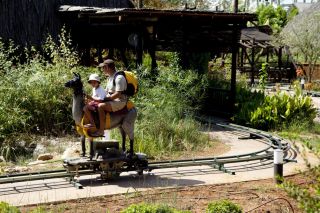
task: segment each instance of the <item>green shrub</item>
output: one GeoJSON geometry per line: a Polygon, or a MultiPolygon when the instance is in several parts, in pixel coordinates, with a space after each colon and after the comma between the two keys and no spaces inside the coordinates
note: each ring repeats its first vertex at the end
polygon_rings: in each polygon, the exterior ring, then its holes
{"type": "Polygon", "coordinates": [[[131,205],[127,208],[122,211],[122,213],[186,213],[190,211],[180,211],[165,205],[159,205],[140,203],[142,204],[133,204],[131,205]]]}
{"type": "Polygon", "coordinates": [[[20,211],[17,207],[11,206],[7,203],[5,202],[0,202],[0,212],[3,213],[20,213],[20,211]]]}
{"type": "Polygon", "coordinates": [[[288,195],[296,200],[299,204],[300,210],[301,208],[304,212],[311,213],[319,213],[320,211],[320,178],[320,166],[316,166],[316,167],[311,169],[309,174],[306,175],[312,178],[313,180],[308,183],[303,185],[299,185],[295,183],[288,181],[284,181],[284,182],[281,186],[288,194],[288,195]]]}
{"type": "Polygon", "coordinates": [[[236,112],[232,119],[235,122],[242,125],[251,126],[250,120],[251,116],[251,113],[257,109],[257,107],[262,105],[264,101],[266,95],[262,92],[257,91],[251,92],[251,90],[244,87],[239,87],[237,88],[236,105],[236,112]]]}
{"type": "Polygon", "coordinates": [[[206,212],[209,213],[241,213],[242,211],[241,207],[235,204],[230,201],[226,200],[219,200],[221,201],[216,201],[208,204],[208,206],[206,212]]]}
{"type": "Polygon", "coordinates": [[[316,110],[313,105],[310,97],[303,95],[301,90],[298,85],[295,85],[295,93],[292,95],[283,92],[279,92],[273,95],[266,96],[261,92],[253,92],[242,89],[238,94],[237,100],[238,102],[238,110],[236,114],[233,118],[235,122],[253,127],[255,128],[267,130],[272,129],[281,129],[282,127],[286,127],[293,123],[297,121],[301,122],[303,121],[307,123],[312,124],[313,120],[316,116],[316,110]]]}
{"type": "Polygon", "coordinates": [[[296,86],[294,95],[283,93],[278,93],[274,95],[270,96],[266,96],[264,101],[262,105],[258,107],[255,111],[251,113],[250,121],[251,125],[257,128],[264,129],[278,128],[283,126],[283,125],[287,126],[296,121],[307,121],[311,123],[316,116],[316,110],[312,104],[312,100],[309,96],[304,96],[298,86],[296,86]]]}
{"type": "Polygon", "coordinates": [[[44,45],[45,54],[50,58],[50,62],[32,48],[29,50],[25,50],[24,54],[26,61],[21,65],[16,59],[15,49],[13,44],[5,45],[0,39],[0,70],[0,94],[1,98],[0,105],[0,138],[1,152],[7,160],[14,160],[17,155],[23,154],[23,150],[16,148],[16,141],[21,133],[25,133],[40,134],[44,135],[49,134],[60,134],[71,130],[73,124],[71,114],[71,101],[70,103],[71,91],[64,89],[64,84],[70,77],[73,70],[83,69],[79,67],[74,67],[77,63],[77,57],[68,46],[71,42],[65,32],[66,31],[62,31],[58,45],[52,42],[49,37],[48,42],[44,45]]]}

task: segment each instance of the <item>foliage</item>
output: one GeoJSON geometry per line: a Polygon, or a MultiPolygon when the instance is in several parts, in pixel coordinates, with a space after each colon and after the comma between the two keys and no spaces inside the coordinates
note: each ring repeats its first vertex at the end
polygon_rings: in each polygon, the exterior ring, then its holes
{"type": "MultiPolygon", "coordinates": [[[[78,57],[75,51],[70,47],[71,41],[67,33],[63,30],[58,44],[54,44],[50,36],[43,48],[46,58],[33,49],[25,51],[27,61],[22,64],[14,62],[14,58],[5,54],[15,48],[12,43],[8,48],[2,42],[0,52],[6,55],[0,63],[10,61],[0,72],[1,81],[0,88],[1,99],[0,104],[0,154],[4,154],[7,160],[15,160],[17,156],[25,154],[19,147],[19,137],[21,133],[34,134],[60,134],[71,132],[74,123],[71,116],[71,91],[64,87],[64,83],[70,79],[73,71],[80,72],[83,78],[96,71],[90,68],[85,68],[78,65],[78,57]]],[[[175,54],[169,54],[168,61],[169,67],[159,65],[159,75],[154,78],[150,70],[142,68],[138,71],[139,79],[139,92],[133,101],[138,105],[139,115],[136,127],[136,150],[142,151],[152,155],[160,156],[171,151],[182,151],[196,148],[199,144],[203,144],[208,141],[208,137],[199,131],[200,126],[192,117],[193,113],[198,109],[203,97],[198,94],[203,94],[207,86],[206,77],[189,70],[182,72],[175,54]]],[[[88,84],[84,84],[86,91],[90,91],[88,84]]]]}
{"type": "Polygon", "coordinates": [[[277,44],[288,46],[292,55],[297,62],[301,64],[306,63],[308,64],[307,71],[308,82],[311,82],[315,68],[315,65],[320,62],[320,33],[319,35],[320,27],[320,2],[314,5],[314,6],[293,18],[284,28],[276,39],[277,44]]]}
{"type": "Polygon", "coordinates": [[[265,88],[266,80],[267,82],[268,72],[267,74],[268,66],[269,66],[268,63],[263,63],[261,67],[261,70],[259,74],[259,85],[262,90],[266,89],[265,88]]]}
{"type": "MultiPolygon", "coordinates": [[[[312,213],[319,212],[320,206],[320,166],[317,166],[311,169],[309,162],[306,162],[310,169],[309,171],[302,173],[303,177],[307,180],[313,180],[311,181],[307,181],[303,184],[297,184],[293,182],[289,181],[284,181],[281,187],[288,193],[288,195],[296,199],[299,204],[299,207],[305,212],[312,213]]],[[[305,145],[309,149],[314,152],[318,156],[320,156],[320,136],[319,138],[320,130],[320,123],[315,123],[312,125],[305,123],[296,121],[297,122],[285,129],[278,133],[281,136],[295,142],[299,142],[305,145]]]]}
{"type": "Polygon", "coordinates": [[[20,213],[20,211],[17,207],[11,206],[7,203],[3,202],[0,202],[0,212],[3,213],[20,213]]]}
{"type": "Polygon", "coordinates": [[[137,130],[135,139],[137,148],[136,150],[157,156],[165,155],[174,151],[180,151],[194,149],[200,145],[208,141],[208,137],[197,131],[200,127],[198,123],[193,120],[192,115],[199,109],[203,99],[207,85],[206,76],[198,74],[192,71],[182,71],[178,64],[177,56],[173,54],[168,58],[171,62],[169,67],[159,66],[159,74],[154,81],[150,76],[151,71],[143,68],[138,72],[140,81],[139,92],[134,101],[139,109],[138,118],[136,125],[137,130]]]}
{"type": "MultiPolygon", "coordinates": [[[[311,213],[318,213],[320,208],[320,198],[319,200],[320,194],[320,183],[319,181],[315,181],[311,186],[310,185],[308,186],[314,188],[313,189],[311,193],[310,190],[303,188],[289,181],[285,181],[282,186],[282,187],[288,194],[299,202],[300,208],[304,210],[304,212],[311,213]]],[[[315,168],[314,168],[312,172],[312,174],[317,175],[313,177],[316,180],[320,180],[320,168],[319,166],[315,168]]]]}
{"type": "Polygon", "coordinates": [[[143,213],[186,213],[190,211],[181,211],[168,207],[170,206],[162,205],[158,205],[142,203],[140,204],[133,204],[126,208],[127,209],[122,210],[122,213],[138,213],[136,212],[143,213]]]}
{"type": "Polygon", "coordinates": [[[236,112],[232,119],[235,122],[239,124],[249,126],[251,125],[250,120],[252,112],[256,110],[258,106],[260,106],[264,103],[265,95],[263,92],[257,91],[252,91],[246,88],[242,87],[238,87],[237,89],[236,102],[236,112]]]}
{"type": "Polygon", "coordinates": [[[144,7],[151,8],[170,9],[175,9],[180,8],[186,4],[188,4],[189,7],[195,7],[198,9],[207,9],[209,5],[210,1],[206,0],[144,0],[144,7]]]}
{"type": "Polygon", "coordinates": [[[59,43],[57,45],[49,38],[44,47],[44,52],[50,59],[50,63],[41,55],[32,48],[24,52],[26,60],[22,65],[17,61],[14,50],[16,49],[12,43],[6,46],[4,43],[0,42],[0,55],[4,55],[7,57],[0,57],[0,64],[5,65],[0,67],[0,94],[1,98],[0,105],[0,151],[7,160],[13,160],[17,155],[21,155],[24,152],[16,145],[20,133],[56,134],[64,132],[70,128],[72,124],[71,118],[70,101],[70,92],[66,92],[64,85],[70,75],[76,68],[74,67],[77,62],[77,57],[70,47],[71,42],[64,29],[61,34],[59,43]]]}
{"type": "Polygon", "coordinates": [[[292,95],[283,92],[281,93],[279,92],[273,95],[266,96],[260,92],[253,92],[242,89],[238,92],[237,99],[238,104],[237,108],[238,108],[237,112],[233,119],[238,123],[247,125],[251,126],[255,128],[267,130],[270,129],[278,129],[284,126],[288,126],[292,123],[296,121],[305,121],[311,124],[316,115],[316,110],[313,106],[311,98],[303,95],[299,85],[295,85],[295,93],[292,95]]]}
{"type": "Polygon", "coordinates": [[[296,120],[287,127],[282,129],[281,131],[277,133],[279,135],[292,141],[297,141],[303,144],[309,149],[316,153],[316,154],[320,155],[320,123],[315,122],[310,124],[311,123],[307,122],[296,120]]]}
{"type": "Polygon", "coordinates": [[[261,25],[269,25],[272,29],[275,34],[279,33],[283,27],[287,24],[287,14],[285,10],[280,6],[279,6],[276,8],[273,7],[273,5],[269,5],[265,6],[266,5],[262,5],[258,7],[256,12],[258,16],[258,24],[261,25]]]}
{"type": "Polygon", "coordinates": [[[287,20],[290,21],[297,15],[299,14],[299,11],[297,7],[296,6],[292,6],[287,13],[287,20]]]}
{"type": "Polygon", "coordinates": [[[228,200],[219,200],[221,201],[216,201],[208,204],[208,207],[206,211],[208,213],[241,213],[242,211],[241,207],[235,204],[228,200]]]}
{"type": "Polygon", "coordinates": [[[266,96],[264,101],[262,105],[257,107],[257,109],[253,112],[251,114],[250,122],[253,127],[261,129],[272,129],[281,127],[283,125],[288,125],[292,122],[296,120],[313,122],[313,120],[316,116],[316,110],[313,106],[311,98],[303,95],[298,85],[295,85],[295,94],[293,95],[278,92],[277,94],[270,96],[266,96]]]}

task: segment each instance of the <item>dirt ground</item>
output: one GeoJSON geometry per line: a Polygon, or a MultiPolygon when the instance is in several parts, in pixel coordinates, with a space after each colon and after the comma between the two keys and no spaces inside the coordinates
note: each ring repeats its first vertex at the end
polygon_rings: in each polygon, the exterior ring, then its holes
{"type": "MultiPolygon", "coordinates": [[[[293,212],[290,206],[292,206],[295,212],[303,212],[298,209],[298,204],[281,189],[275,185],[273,179],[267,179],[263,180],[227,184],[185,187],[166,189],[155,189],[144,192],[140,192],[84,199],[80,199],[59,203],[51,203],[41,207],[46,211],[71,213],[119,212],[131,204],[135,204],[143,202],[148,203],[166,204],[181,210],[189,210],[192,212],[204,212],[209,202],[222,199],[228,199],[235,203],[239,204],[243,208],[244,212],[267,212],[286,213],[293,212]],[[256,210],[252,210],[259,206],[256,210]]],[[[307,181],[304,175],[299,174],[285,178],[298,184],[303,185],[307,181]]],[[[28,206],[20,208],[23,213],[40,206],[28,206]]]]}

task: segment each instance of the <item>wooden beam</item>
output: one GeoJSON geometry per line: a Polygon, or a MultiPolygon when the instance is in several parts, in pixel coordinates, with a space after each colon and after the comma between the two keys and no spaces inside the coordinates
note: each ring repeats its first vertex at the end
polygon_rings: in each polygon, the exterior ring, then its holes
{"type": "Polygon", "coordinates": [[[238,42],[238,34],[239,30],[237,25],[235,23],[233,27],[234,27],[232,41],[233,45],[232,46],[232,57],[231,76],[231,95],[230,99],[231,103],[231,109],[232,113],[235,109],[236,93],[236,78],[237,60],[238,42]]]}

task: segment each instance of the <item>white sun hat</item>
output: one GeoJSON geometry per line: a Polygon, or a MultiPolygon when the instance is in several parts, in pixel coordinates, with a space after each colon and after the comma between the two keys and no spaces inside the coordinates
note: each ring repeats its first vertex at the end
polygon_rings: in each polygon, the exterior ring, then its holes
{"type": "Polygon", "coordinates": [[[98,74],[91,74],[89,77],[88,83],[90,83],[90,81],[95,80],[93,81],[98,81],[100,84],[100,78],[98,74]]]}

